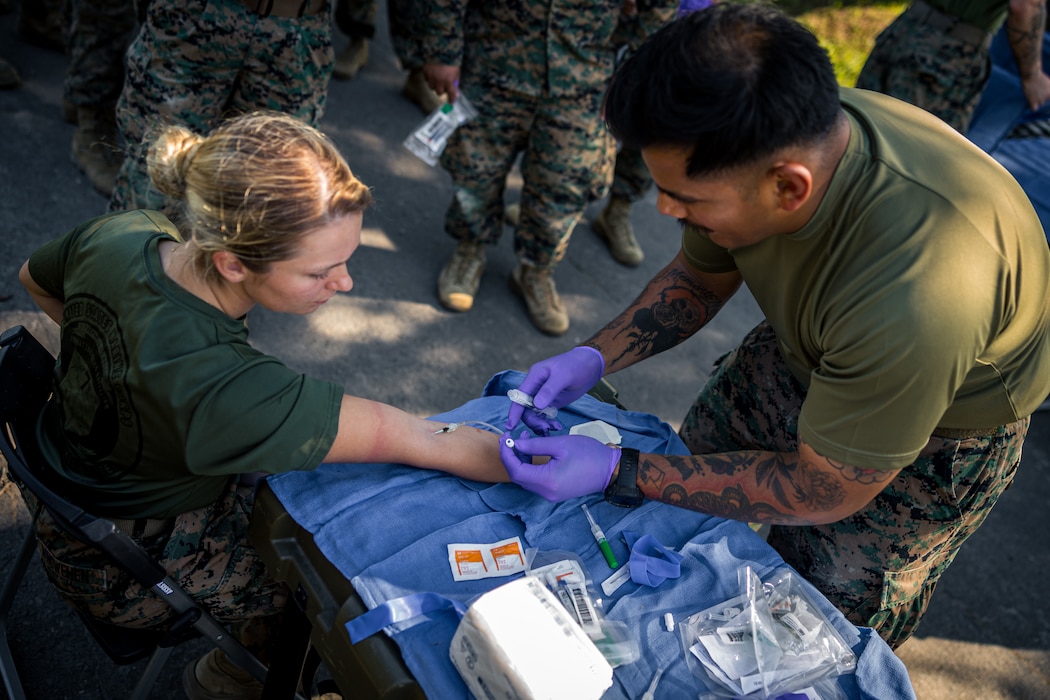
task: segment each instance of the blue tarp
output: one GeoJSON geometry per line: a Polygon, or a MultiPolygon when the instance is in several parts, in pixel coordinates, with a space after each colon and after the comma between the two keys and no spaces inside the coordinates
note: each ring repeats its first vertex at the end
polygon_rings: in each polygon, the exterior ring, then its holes
{"type": "MultiPolygon", "coordinates": [[[[681,576],[652,589],[629,581],[603,602],[607,617],[625,622],[637,633],[642,655],[638,662],[616,668],[614,684],[604,698],[638,698],[644,693],[657,669],[666,666],[657,697],[696,697],[698,685],[688,671],[678,635],[664,630],[663,613],[684,617],[738,595],[737,570],[749,564],[761,578],[784,564],[782,559],[743,523],[712,517],[651,501],[630,511],[606,504],[598,495],[554,505],[511,484],[481,484],[430,471],[391,465],[330,464],[309,472],[292,472],[271,477],[269,483],[291,516],[313,534],[320,549],[350,581],[369,608],[412,593],[431,592],[469,604],[475,597],[510,580],[501,577],[455,583],[448,561],[447,543],[493,543],[517,535],[527,547],[576,552],[597,584],[612,573],[595,543],[579,505],[584,502],[605,531],[619,561],[626,562],[629,554],[619,532],[626,530],[649,535],[684,555],[681,576]]],[[[466,698],[470,696],[449,658],[448,647],[459,620],[454,612],[435,613],[417,624],[404,623],[387,628],[417,680],[431,699],[466,698]]],[[[847,697],[886,700],[915,697],[904,665],[871,629],[854,627],[811,586],[808,592],[859,656],[857,673],[838,680],[847,697]]],[[[673,430],[653,415],[624,411],[586,396],[559,412],[565,427],[597,418],[618,427],[626,445],[647,452],[685,454],[687,450],[673,430]]],[[[506,371],[491,378],[481,397],[434,419],[444,421],[479,420],[502,426],[509,404],[505,393],[523,380],[521,372],[506,371]]]]}

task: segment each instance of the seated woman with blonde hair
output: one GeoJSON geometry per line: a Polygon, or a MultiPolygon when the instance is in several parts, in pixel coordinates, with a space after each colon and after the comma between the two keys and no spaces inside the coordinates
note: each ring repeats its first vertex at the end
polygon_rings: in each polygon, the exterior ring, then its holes
{"type": "MultiPolygon", "coordinates": [[[[206,137],[172,126],[161,132],[150,150],[150,175],[157,189],[182,201],[174,223],[158,211],[117,212],[87,222],[36,250],[21,268],[19,278],[41,309],[61,327],[61,345],[53,396],[42,412],[38,430],[47,463],[79,506],[111,518],[161,560],[173,578],[235,630],[244,644],[264,662],[288,592],[269,576],[246,536],[255,488],[240,475],[313,469],[323,462],[395,463],[440,470],[479,481],[507,481],[494,434],[468,428],[436,437],[434,424],[388,405],[344,394],[341,386],[302,375],[249,345],[244,316],[256,305],[278,312],[308,314],[353,285],[346,264],[360,243],[363,212],[373,199],[326,136],[291,117],[273,113],[256,113],[232,119],[206,137]]],[[[60,594],[79,609],[117,625],[145,627],[165,624],[168,607],[108,562],[102,553],[62,534],[45,512],[37,524],[45,569],[60,594]]],[[[260,685],[215,650],[186,668],[184,683],[189,698],[259,697],[260,685]]]]}

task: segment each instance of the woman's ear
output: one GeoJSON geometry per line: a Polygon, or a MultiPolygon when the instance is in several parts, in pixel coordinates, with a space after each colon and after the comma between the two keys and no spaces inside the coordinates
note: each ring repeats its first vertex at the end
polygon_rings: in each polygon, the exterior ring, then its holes
{"type": "Polygon", "coordinates": [[[213,263],[216,270],[228,283],[240,283],[246,278],[247,271],[242,262],[237,256],[228,251],[218,251],[213,254],[213,263]]]}
{"type": "Polygon", "coordinates": [[[798,162],[788,161],[776,165],[773,170],[773,175],[776,185],[776,195],[779,206],[785,212],[794,212],[804,204],[810,197],[813,191],[813,174],[807,166],[798,162]]]}

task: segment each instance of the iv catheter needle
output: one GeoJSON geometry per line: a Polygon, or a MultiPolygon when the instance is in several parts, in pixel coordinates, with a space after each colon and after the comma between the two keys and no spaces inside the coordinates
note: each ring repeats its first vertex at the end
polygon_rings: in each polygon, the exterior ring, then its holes
{"type": "Polygon", "coordinates": [[[585,504],[581,504],[581,508],[586,516],[592,533],[610,568],[615,570],[619,564],[613,553],[604,533],[593,518],[585,504]]]}

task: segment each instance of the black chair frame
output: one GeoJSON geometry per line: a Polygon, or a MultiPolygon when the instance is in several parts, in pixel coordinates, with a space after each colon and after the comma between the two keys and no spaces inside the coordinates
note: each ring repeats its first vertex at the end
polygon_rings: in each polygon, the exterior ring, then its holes
{"type": "MultiPolygon", "coordinates": [[[[14,326],[0,335],[0,446],[12,480],[33,495],[41,508],[46,508],[60,527],[69,534],[101,550],[145,587],[151,590],[173,609],[174,620],[162,629],[132,629],[114,626],[86,615],[79,615],[91,634],[116,664],[127,664],[149,657],[149,661],[132,694],[133,700],[141,700],[147,697],[173,647],[189,638],[202,637],[224,652],[229,659],[265,684],[267,668],[246,649],[202,606],[189,596],[141,546],[107,519],[92,515],[61,495],[49,485],[34,438],[36,418],[50,395],[56,360],[23,326],[14,326]]],[[[0,592],[0,671],[10,700],[24,700],[26,696],[16,669],[7,638],[6,620],[35,549],[35,526],[37,511],[0,592]]]]}

